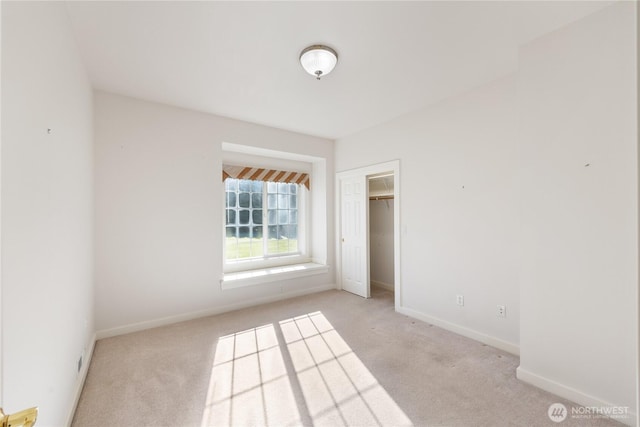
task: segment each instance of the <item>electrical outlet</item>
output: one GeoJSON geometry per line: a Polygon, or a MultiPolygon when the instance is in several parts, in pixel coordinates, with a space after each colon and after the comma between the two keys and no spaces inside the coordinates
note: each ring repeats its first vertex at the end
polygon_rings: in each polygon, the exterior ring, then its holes
{"type": "Polygon", "coordinates": [[[497,305],[497,316],[503,318],[507,317],[506,316],[506,306],[504,305],[497,305]]]}
{"type": "Polygon", "coordinates": [[[457,305],[462,306],[464,306],[464,296],[462,295],[457,295],[456,297],[456,301],[457,305]]]}

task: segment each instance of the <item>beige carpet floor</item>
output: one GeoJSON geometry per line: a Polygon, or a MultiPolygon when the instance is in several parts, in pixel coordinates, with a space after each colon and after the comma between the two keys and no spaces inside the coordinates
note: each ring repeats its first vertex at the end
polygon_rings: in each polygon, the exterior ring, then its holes
{"type": "Polygon", "coordinates": [[[299,425],[344,426],[610,426],[622,424],[606,418],[572,418],[570,410],[578,405],[516,380],[515,372],[519,362],[518,357],[394,312],[392,292],[374,289],[372,298],[367,300],[341,291],[329,291],[98,341],[73,423],[74,427],[111,426],[295,426],[299,425]],[[563,403],[570,413],[561,424],[553,422],[547,414],[552,403],[563,403]]]}

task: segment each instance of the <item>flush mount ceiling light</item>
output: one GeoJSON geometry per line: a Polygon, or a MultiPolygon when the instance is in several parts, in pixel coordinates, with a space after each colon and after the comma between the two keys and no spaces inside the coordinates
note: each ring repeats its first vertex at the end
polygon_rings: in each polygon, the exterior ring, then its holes
{"type": "Polygon", "coordinates": [[[337,62],[338,56],[335,50],[329,47],[322,45],[313,45],[304,49],[301,53],[299,59],[302,66],[309,74],[316,76],[317,80],[331,72],[334,68],[337,62]]]}

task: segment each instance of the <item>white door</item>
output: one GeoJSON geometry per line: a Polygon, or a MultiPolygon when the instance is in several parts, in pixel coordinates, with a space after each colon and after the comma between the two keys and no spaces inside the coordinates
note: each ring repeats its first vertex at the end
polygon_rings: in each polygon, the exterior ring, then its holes
{"type": "Polygon", "coordinates": [[[368,214],[367,210],[368,196],[367,180],[366,175],[341,178],[341,255],[342,277],[342,289],[366,298],[370,298],[368,254],[367,234],[368,226],[368,214]]]}

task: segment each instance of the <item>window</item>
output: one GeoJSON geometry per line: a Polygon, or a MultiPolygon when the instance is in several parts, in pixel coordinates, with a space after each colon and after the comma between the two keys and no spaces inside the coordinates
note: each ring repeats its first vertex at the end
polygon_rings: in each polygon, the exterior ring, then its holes
{"type": "Polygon", "coordinates": [[[326,158],[222,142],[221,196],[219,200],[222,217],[220,228],[224,236],[221,243],[223,255],[221,260],[223,273],[220,282],[220,290],[226,290],[302,278],[308,276],[328,273],[331,268],[327,265],[329,232],[327,226],[327,219],[329,214],[327,193],[329,182],[326,158]],[[311,189],[311,177],[314,181],[311,189]]]}
{"type": "Polygon", "coordinates": [[[229,266],[244,261],[263,261],[286,257],[300,256],[305,254],[303,229],[305,185],[283,182],[272,182],[228,177],[225,182],[225,264],[229,266]]]}

